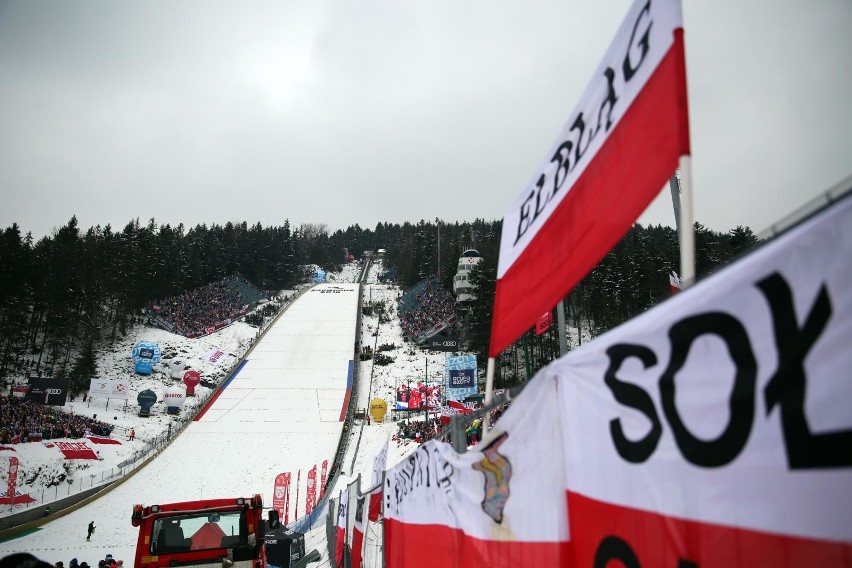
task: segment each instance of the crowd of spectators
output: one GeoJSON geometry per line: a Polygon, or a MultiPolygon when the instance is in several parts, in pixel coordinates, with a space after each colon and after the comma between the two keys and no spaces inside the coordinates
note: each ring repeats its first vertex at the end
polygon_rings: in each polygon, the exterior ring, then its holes
{"type": "MultiPolygon", "coordinates": [[[[417,443],[422,443],[430,439],[441,436],[444,441],[451,443],[452,439],[448,420],[445,416],[444,419],[438,418],[431,418],[427,420],[400,421],[398,433],[393,438],[399,443],[406,443],[411,440],[417,443]]],[[[477,445],[481,439],[483,434],[482,417],[469,420],[465,425],[465,433],[467,446],[477,445]]],[[[507,403],[489,411],[490,424],[493,426],[511,403],[507,403]]]]}
{"type": "Polygon", "coordinates": [[[399,426],[399,430],[396,436],[397,439],[402,441],[409,440],[413,440],[418,443],[424,442],[437,436],[441,432],[444,427],[439,419],[435,418],[431,418],[428,420],[412,420],[400,422],[399,426]]]}
{"type": "Polygon", "coordinates": [[[456,301],[440,284],[436,279],[430,279],[425,284],[423,290],[416,295],[414,307],[401,315],[401,325],[404,333],[416,341],[423,339],[433,330],[439,331],[454,321],[456,317],[456,301]]]}
{"type": "Polygon", "coordinates": [[[100,436],[110,436],[113,426],[85,416],[70,414],[64,412],[55,407],[42,405],[17,397],[0,395],[0,444],[20,443],[45,439],[68,438],[74,439],[81,438],[88,433],[100,436]]]}
{"type": "Polygon", "coordinates": [[[255,287],[241,276],[230,276],[223,279],[173,297],[162,300],[151,305],[151,311],[172,326],[175,333],[187,336],[202,334],[211,327],[239,316],[244,307],[256,298],[246,299],[243,291],[255,287]]]}

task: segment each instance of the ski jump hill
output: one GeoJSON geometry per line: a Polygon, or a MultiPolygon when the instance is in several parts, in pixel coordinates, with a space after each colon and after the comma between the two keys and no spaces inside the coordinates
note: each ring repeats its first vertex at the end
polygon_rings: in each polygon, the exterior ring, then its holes
{"type": "MultiPolygon", "coordinates": [[[[94,502],[69,513],[31,533],[0,543],[0,557],[16,552],[30,552],[42,560],[79,558],[94,566],[108,553],[131,567],[138,533],[129,520],[134,503],[154,504],[195,499],[262,494],[265,506],[272,506],[274,478],[281,472],[292,472],[291,508],[294,512],[297,472],[301,470],[301,483],[298,490],[304,500],[308,469],[325,460],[333,461],[341,436],[352,384],[360,288],[358,284],[318,284],[297,298],[267,331],[197,417],[161,454],[94,502]],[[97,529],[90,543],[85,539],[88,522],[94,521],[97,529]]],[[[300,515],[305,511],[302,500],[300,515]]]]}

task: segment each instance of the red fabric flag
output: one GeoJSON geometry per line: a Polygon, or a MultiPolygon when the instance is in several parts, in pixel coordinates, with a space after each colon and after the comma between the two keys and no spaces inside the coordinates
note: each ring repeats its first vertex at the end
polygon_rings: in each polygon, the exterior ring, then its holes
{"type": "Polygon", "coordinates": [[[277,474],[274,482],[273,499],[272,505],[278,512],[285,525],[289,523],[289,503],[291,476],[289,472],[277,474]]]}
{"type": "Polygon", "coordinates": [[[343,568],[347,522],[348,492],[348,487],[340,493],[338,504],[338,512],[336,532],[335,553],[335,558],[336,566],[343,568]]]}
{"type": "Polygon", "coordinates": [[[357,500],[352,542],[351,559],[351,568],[360,568],[362,563],[363,538],[366,524],[365,505],[366,497],[362,497],[357,500]]]}
{"type": "MultiPolygon", "coordinates": [[[[372,488],[378,485],[382,482],[387,461],[388,445],[389,441],[386,437],[384,443],[378,453],[374,456],[371,483],[372,488]]],[[[381,507],[382,489],[381,487],[370,495],[368,518],[372,522],[377,522],[381,514],[381,507]]]]}
{"type": "Polygon", "coordinates": [[[504,216],[489,354],[495,356],[535,323],[539,316],[566,295],[619,241],[677,168],[679,157],[690,154],[683,38],[679,0],[635,1],[579,103],[538,170],[504,216]]]}
{"type": "Polygon", "coordinates": [[[317,486],[316,482],[317,474],[317,465],[314,465],[309,471],[307,477],[306,500],[305,498],[306,515],[310,514],[310,513],[316,505],[317,486]]]}
{"type": "Polygon", "coordinates": [[[673,271],[669,274],[670,282],[670,289],[672,294],[676,294],[682,290],[682,282],[677,273],[673,271]]]}
{"type": "Polygon", "coordinates": [[[535,334],[537,336],[542,334],[549,329],[552,323],[552,311],[547,311],[540,317],[536,323],[536,327],[535,334]]]}

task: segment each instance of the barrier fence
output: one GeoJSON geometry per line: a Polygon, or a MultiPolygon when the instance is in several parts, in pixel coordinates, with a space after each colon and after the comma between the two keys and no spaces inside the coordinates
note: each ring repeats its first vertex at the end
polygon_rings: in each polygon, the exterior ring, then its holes
{"type": "MultiPolygon", "coordinates": [[[[283,302],[276,315],[265,320],[243,355],[231,365],[215,388],[200,397],[201,403],[194,407],[191,412],[175,416],[166,431],[151,439],[143,441],[146,446],[116,466],[81,474],[77,478],[68,477],[65,481],[51,487],[44,487],[39,490],[27,490],[31,499],[27,503],[0,505],[0,533],[43,518],[80,503],[139,469],[165,449],[173,439],[183,431],[239,366],[254,346],[278,318],[292,303],[313,286],[304,286],[293,293],[287,301],[283,302]]],[[[125,405],[119,412],[138,412],[138,405],[125,405]]]]}

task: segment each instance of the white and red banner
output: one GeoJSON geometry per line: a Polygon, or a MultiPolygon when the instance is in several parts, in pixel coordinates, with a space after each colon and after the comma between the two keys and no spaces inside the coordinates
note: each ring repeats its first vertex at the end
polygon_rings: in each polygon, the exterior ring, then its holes
{"type": "Polygon", "coordinates": [[[641,566],[674,566],[683,561],[702,568],[733,566],[852,566],[852,384],[849,371],[852,367],[852,287],[852,196],[847,198],[737,262],[545,368],[541,375],[558,377],[573,558],[578,566],[592,565],[593,559],[636,558],[641,566]]]}
{"type": "Polygon", "coordinates": [[[361,568],[363,556],[363,546],[364,536],[367,519],[367,496],[362,496],[356,500],[356,509],[354,521],[351,551],[351,568],[361,568]]]}
{"type": "Polygon", "coordinates": [[[10,498],[15,496],[19,464],[19,461],[17,457],[10,457],[9,460],[7,491],[6,495],[10,497],[10,498]]]}
{"type": "Polygon", "coordinates": [[[492,358],[533,325],[541,314],[553,308],[596,264],[619,241],[677,168],[679,156],[690,154],[681,9],[679,0],[636,0],[629,11],[579,103],[541,165],[504,216],[497,279],[490,349],[492,358]]]}
{"type": "Polygon", "coordinates": [[[130,384],[129,380],[123,379],[90,379],[90,386],[88,394],[88,398],[92,399],[99,398],[128,400],[130,390],[130,384]]]}
{"type": "MultiPolygon", "coordinates": [[[[379,450],[374,456],[371,476],[370,487],[375,487],[382,483],[383,477],[386,468],[389,440],[386,436],[379,450]]],[[[381,514],[381,506],[382,490],[380,488],[370,494],[368,518],[373,522],[377,522],[381,514]]]]}
{"type": "MultiPolygon", "coordinates": [[[[203,358],[204,362],[217,366],[221,364],[225,359],[227,355],[223,350],[217,347],[214,347],[205,354],[203,358]]],[[[212,327],[210,332],[212,334],[212,327]]]]}
{"type": "Polygon", "coordinates": [[[344,558],[346,538],[348,506],[349,494],[349,486],[340,493],[338,501],[338,513],[336,527],[335,552],[335,565],[339,568],[343,568],[344,564],[344,558]]]}
{"type": "Polygon", "coordinates": [[[324,497],[325,493],[327,477],[328,467],[328,461],[327,459],[322,462],[321,476],[320,483],[320,494],[319,496],[321,500],[324,497]]]}
{"type": "Polygon", "coordinates": [[[281,519],[283,519],[283,524],[286,525],[289,523],[289,497],[291,481],[291,476],[289,472],[284,472],[277,475],[274,482],[273,497],[272,508],[277,510],[281,519]]]}
{"type": "Polygon", "coordinates": [[[97,455],[92,448],[89,447],[86,442],[59,442],[59,441],[54,444],[64,455],[66,459],[99,459],[97,455]]]}
{"type": "Polygon", "coordinates": [[[446,444],[426,442],[408,459],[388,471],[385,498],[387,568],[428,566],[687,566],[705,568],[768,566],[852,566],[852,384],[848,379],[852,361],[852,286],[852,199],[851,195],[723,270],[545,367],[537,374],[475,450],[459,456],[446,444]],[[415,542],[430,542],[427,558],[415,542]]]}
{"type": "Polygon", "coordinates": [[[555,382],[538,381],[529,385],[497,422],[498,434],[476,446],[477,450],[457,455],[449,444],[430,440],[420,446],[406,459],[387,471],[384,495],[386,568],[466,567],[522,567],[568,566],[568,520],[562,459],[558,459],[562,444],[558,426],[558,399],[555,382]]]}
{"type": "Polygon", "coordinates": [[[317,465],[314,465],[309,471],[307,475],[307,481],[305,505],[306,515],[310,514],[310,513],[316,505],[317,497],[317,465]]]}

